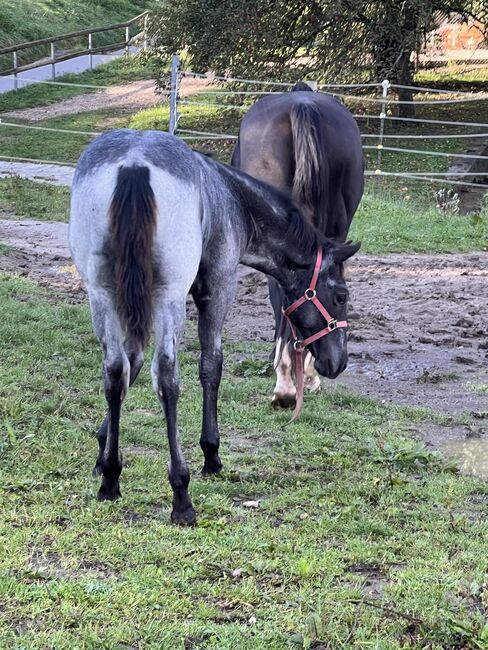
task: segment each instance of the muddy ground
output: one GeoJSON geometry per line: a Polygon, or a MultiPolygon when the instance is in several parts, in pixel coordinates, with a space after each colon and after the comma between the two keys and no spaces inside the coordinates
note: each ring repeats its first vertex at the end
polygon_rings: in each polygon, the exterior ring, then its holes
{"type": "MultiPolygon", "coordinates": [[[[351,293],[349,367],[337,381],[347,385],[356,392],[390,403],[427,407],[452,416],[453,426],[431,428],[419,432],[426,441],[437,446],[447,439],[488,433],[488,305],[487,301],[488,253],[420,255],[408,254],[368,255],[359,253],[348,268],[348,285],[351,293]],[[465,415],[470,426],[459,425],[460,415],[465,415]]],[[[66,296],[70,301],[79,302],[85,299],[83,287],[72,266],[67,247],[67,228],[65,224],[24,221],[2,220],[0,224],[0,241],[13,248],[0,257],[0,269],[23,275],[66,296]]],[[[225,332],[228,341],[263,340],[273,342],[273,317],[267,298],[267,285],[263,275],[243,267],[236,301],[226,321],[225,332]]],[[[324,379],[324,390],[330,389],[331,383],[324,379]]],[[[194,308],[189,306],[189,316],[195,318],[194,308]]]]}

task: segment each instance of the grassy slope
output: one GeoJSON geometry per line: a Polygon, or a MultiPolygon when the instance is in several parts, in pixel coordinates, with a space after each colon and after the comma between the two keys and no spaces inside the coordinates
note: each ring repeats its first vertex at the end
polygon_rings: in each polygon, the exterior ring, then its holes
{"type": "Polygon", "coordinates": [[[486,483],[456,475],[437,458],[402,436],[402,429],[439,420],[434,414],[384,406],[341,390],[327,390],[294,426],[283,428],[289,414],[272,412],[267,405],[270,380],[262,375],[268,347],[255,344],[226,345],[227,362],[220,403],[225,471],[219,480],[204,480],[197,473],[202,460],[198,444],[201,398],[198,384],[194,326],[190,326],[182,356],[181,432],[193,474],[191,490],[200,519],[197,529],[178,529],[169,524],[170,490],[165,477],[166,448],[160,415],[146,369],[126,402],[122,428],[123,447],[130,446],[122,481],[123,500],[113,504],[95,502],[96,483],[89,477],[97,443],[90,437],[103,413],[98,346],[91,332],[87,307],[59,303],[26,281],[1,277],[0,282],[0,339],[4,341],[0,377],[1,447],[0,486],[0,646],[38,648],[149,648],[264,649],[327,647],[334,649],[356,647],[394,650],[402,648],[486,648],[487,628],[482,606],[486,604],[486,483]],[[242,507],[246,499],[260,499],[258,510],[242,507]],[[257,358],[253,368],[241,359],[257,358]],[[368,580],[376,585],[373,595],[368,591],[368,580]]]}
{"type": "MultiPolygon", "coordinates": [[[[91,27],[101,27],[127,20],[150,8],[152,3],[145,0],[88,0],[80,3],[75,0],[0,0],[0,48],[21,43],[80,30],[91,27]]],[[[123,32],[119,31],[108,35],[103,34],[94,36],[94,46],[123,40],[123,32]]],[[[44,45],[44,48],[29,49],[18,58],[23,63],[34,60],[39,57],[48,55],[44,45]]],[[[11,56],[5,56],[0,62],[1,67],[6,68],[11,66],[11,56]]],[[[71,47],[73,42],[66,44],[71,47]]]]}

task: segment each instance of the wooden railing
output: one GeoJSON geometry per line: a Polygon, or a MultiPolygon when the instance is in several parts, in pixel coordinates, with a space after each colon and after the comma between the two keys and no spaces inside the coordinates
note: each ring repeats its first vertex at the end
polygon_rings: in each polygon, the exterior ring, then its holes
{"type": "Polygon", "coordinates": [[[91,70],[93,64],[92,55],[124,48],[128,54],[130,44],[137,40],[142,41],[142,48],[147,49],[147,25],[149,10],[127,21],[105,27],[91,28],[52,37],[32,41],[15,45],[0,49],[0,56],[12,54],[12,67],[1,72],[0,75],[14,75],[14,89],[17,89],[17,73],[26,71],[50,64],[52,68],[51,78],[55,79],[55,64],[61,62],[85,55],[89,55],[89,66],[91,70]],[[18,66],[18,52],[43,45],[50,45],[50,56],[24,65],[18,66]],[[93,47],[93,34],[104,33],[121,29],[125,29],[125,37],[123,41],[97,47],[93,47]],[[87,48],[79,50],[73,50],[57,55],[56,50],[56,43],[77,39],[84,36],[88,37],[87,48]],[[143,27],[136,35],[130,36],[130,27],[139,23],[143,27]]]}

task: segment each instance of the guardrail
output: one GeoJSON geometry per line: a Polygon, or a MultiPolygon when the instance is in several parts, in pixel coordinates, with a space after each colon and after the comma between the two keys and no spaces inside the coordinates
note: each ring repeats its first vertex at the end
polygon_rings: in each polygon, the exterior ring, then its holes
{"type": "Polygon", "coordinates": [[[18,73],[38,68],[50,64],[52,72],[50,77],[55,78],[55,67],[57,63],[85,55],[89,55],[89,68],[92,69],[93,64],[92,55],[124,48],[128,54],[130,44],[137,40],[141,40],[143,44],[143,49],[147,49],[147,24],[150,11],[146,11],[127,21],[104,27],[90,28],[61,35],[18,44],[0,49],[0,56],[12,54],[13,68],[2,71],[1,75],[14,75],[14,90],[18,90],[18,73]],[[18,52],[42,45],[50,45],[50,57],[20,66],[18,64],[18,52]],[[93,48],[93,34],[110,32],[121,29],[125,29],[125,37],[123,41],[93,48]],[[84,36],[88,37],[88,47],[80,50],[74,50],[58,55],[56,53],[56,43],[77,39],[84,36]],[[131,25],[142,23],[142,30],[131,37],[130,32],[131,25]]]}

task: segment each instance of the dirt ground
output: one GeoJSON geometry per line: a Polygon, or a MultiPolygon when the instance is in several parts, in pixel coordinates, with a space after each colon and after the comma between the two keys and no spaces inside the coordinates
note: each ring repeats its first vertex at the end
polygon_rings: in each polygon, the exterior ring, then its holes
{"type": "MultiPolygon", "coordinates": [[[[487,300],[488,253],[432,255],[393,254],[377,256],[359,253],[348,269],[348,285],[351,293],[349,367],[336,382],[347,385],[356,392],[390,403],[427,407],[453,416],[453,426],[419,431],[423,438],[436,446],[447,439],[488,432],[488,304],[487,300]],[[472,423],[467,427],[460,426],[456,418],[464,413],[472,423]]],[[[13,248],[0,258],[0,268],[27,277],[64,295],[73,303],[85,300],[84,290],[71,262],[67,245],[67,225],[58,223],[0,220],[0,241],[13,248]]],[[[267,286],[264,276],[242,266],[237,298],[226,322],[225,335],[229,341],[263,340],[273,342],[273,317],[267,298],[267,286]]],[[[330,390],[331,382],[323,380],[324,390],[330,390]]],[[[195,318],[194,308],[189,306],[189,318],[195,318]]]]}
{"type": "MultiPolygon", "coordinates": [[[[153,80],[146,80],[108,87],[102,90],[77,96],[45,106],[15,110],[3,113],[2,117],[14,117],[34,122],[70,114],[74,114],[115,107],[122,108],[129,113],[161,103],[165,98],[155,92],[155,85],[153,80]]],[[[182,77],[178,95],[183,98],[201,90],[209,83],[209,79],[186,77],[182,77]]]]}

